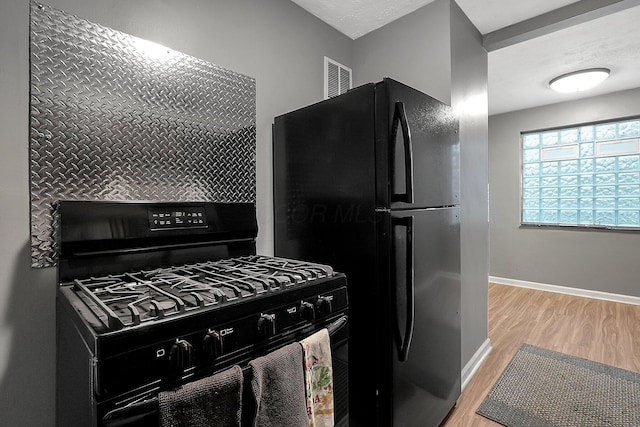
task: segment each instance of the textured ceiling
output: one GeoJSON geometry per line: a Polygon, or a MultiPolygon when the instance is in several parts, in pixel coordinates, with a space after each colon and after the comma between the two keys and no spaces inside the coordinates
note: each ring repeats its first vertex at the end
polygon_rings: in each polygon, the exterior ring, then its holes
{"type": "MultiPolygon", "coordinates": [[[[551,26],[540,34],[530,35],[510,46],[492,49],[489,53],[489,113],[496,114],[623,90],[640,87],[640,0],[584,0],[580,1],[554,0],[455,0],[481,33],[485,35],[533,19],[538,24],[560,15],[558,9],[566,6],[626,4],[620,12],[610,7],[600,16],[585,22],[566,20],[561,25],[551,26]],[[580,68],[605,67],[612,69],[611,76],[600,86],[590,91],[570,94],[559,94],[549,89],[547,81],[558,75],[580,68]]],[[[353,39],[360,37],[433,1],[429,0],[291,0],[353,39]]]]}
{"type": "MultiPolygon", "coordinates": [[[[327,23],[353,39],[357,38],[411,12],[434,1],[435,0],[291,0],[327,23]]],[[[458,0],[456,1],[482,34],[490,32],[575,2],[577,0],[520,0],[516,2],[512,0],[458,0]]]]}
{"type": "Polygon", "coordinates": [[[353,39],[357,38],[390,22],[414,11],[435,0],[327,0],[292,0],[292,1],[327,23],[353,39]]]}
{"type": "Polygon", "coordinates": [[[482,34],[486,34],[491,32],[542,14],[576,2],[576,0],[521,0],[517,1],[511,0],[456,0],[457,3],[482,34]]]}
{"type": "Polygon", "coordinates": [[[490,112],[496,113],[516,110],[640,87],[640,6],[626,10],[508,47],[494,51],[489,54],[489,96],[490,112]],[[580,93],[560,94],[549,89],[548,83],[553,77],[576,70],[594,67],[606,67],[611,69],[610,77],[594,89],[580,93]]]}

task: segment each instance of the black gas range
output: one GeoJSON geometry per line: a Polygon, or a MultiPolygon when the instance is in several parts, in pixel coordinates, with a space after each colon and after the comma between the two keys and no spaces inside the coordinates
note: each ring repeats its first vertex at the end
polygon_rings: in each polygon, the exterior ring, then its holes
{"type": "Polygon", "coordinates": [[[331,333],[334,373],[336,425],[348,423],[347,354],[348,332],[346,326],[348,303],[345,276],[327,265],[255,254],[257,228],[254,204],[239,203],[62,201],[56,205],[59,291],[57,297],[57,426],[158,426],[157,394],[235,365],[244,366],[251,360],[328,326],[331,333]]]}

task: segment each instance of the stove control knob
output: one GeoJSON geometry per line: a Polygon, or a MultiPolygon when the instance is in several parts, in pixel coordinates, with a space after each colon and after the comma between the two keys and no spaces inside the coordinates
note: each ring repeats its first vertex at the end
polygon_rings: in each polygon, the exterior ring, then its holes
{"type": "Polygon", "coordinates": [[[203,340],[203,348],[204,356],[208,359],[214,359],[221,356],[224,351],[222,336],[218,331],[213,330],[209,330],[205,336],[203,340]]]}
{"type": "Polygon", "coordinates": [[[257,327],[258,335],[262,338],[268,338],[274,336],[276,332],[275,318],[275,314],[268,314],[262,313],[258,320],[257,327]]]}
{"type": "Polygon", "coordinates": [[[315,309],[314,305],[308,302],[302,301],[300,306],[299,309],[300,317],[301,319],[309,322],[313,322],[315,319],[315,309]]]}
{"type": "Polygon", "coordinates": [[[169,362],[174,370],[178,371],[182,371],[188,368],[192,365],[192,346],[187,340],[178,339],[172,346],[169,352],[169,362]]]}
{"type": "Polygon", "coordinates": [[[318,314],[322,316],[330,314],[333,312],[332,305],[332,297],[323,296],[319,296],[316,302],[316,307],[318,314]]]}

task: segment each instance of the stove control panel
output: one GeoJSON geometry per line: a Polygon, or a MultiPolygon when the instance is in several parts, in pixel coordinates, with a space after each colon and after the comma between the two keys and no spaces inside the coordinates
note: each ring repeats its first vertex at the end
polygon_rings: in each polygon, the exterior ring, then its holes
{"type": "Polygon", "coordinates": [[[208,224],[204,207],[196,206],[187,206],[183,207],[173,207],[169,208],[155,207],[150,207],[148,210],[149,225],[151,230],[181,229],[188,228],[206,228],[208,224]]]}

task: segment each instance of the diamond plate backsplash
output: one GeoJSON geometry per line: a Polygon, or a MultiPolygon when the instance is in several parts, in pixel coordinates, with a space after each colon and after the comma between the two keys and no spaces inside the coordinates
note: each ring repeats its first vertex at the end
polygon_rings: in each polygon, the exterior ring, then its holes
{"type": "Polygon", "coordinates": [[[256,198],[256,87],[253,79],[145,40],[86,21],[39,3],[32,2],[30,38],[30,147],[31,243],[32,267],[54,266],[56,261],[52,205],[56,200],[133,200],[255,202],[256,198]]]}

